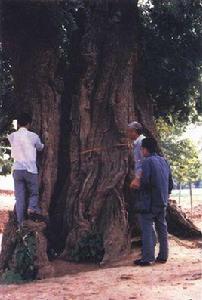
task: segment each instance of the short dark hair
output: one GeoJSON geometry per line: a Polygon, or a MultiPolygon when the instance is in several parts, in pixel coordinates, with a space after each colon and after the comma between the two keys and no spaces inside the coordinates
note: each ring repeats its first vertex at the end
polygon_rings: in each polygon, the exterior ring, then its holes
{"type": "Polygon", "coordinates": [[[158,145],[156,140],[152,138],[144,138],[142,141],[142,147],[147,149],[150,152],[148,153],[153,153],[158,152],[158,145]]]}
{"type": "Polygon", "coordinates": [[[17,118],[18,125],[21,126],[25,126],[32,123],[32,117],[27,113],[21,113],[17,118]]]}
{"type": "Polygon", "coordinates": [[[143,129],[135,129],[136,131],[139,135],[143,134],[143,129]]]}

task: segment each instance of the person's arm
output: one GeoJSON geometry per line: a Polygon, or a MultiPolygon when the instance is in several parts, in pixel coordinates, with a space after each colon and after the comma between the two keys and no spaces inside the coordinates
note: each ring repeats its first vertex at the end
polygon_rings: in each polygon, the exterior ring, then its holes
{"type": "Polygon", "coordinates": [[[13,133],[12,133],[7,136],[8,140],[10,143],[10,145],[13,141],[13,133]]]}
{"type": "Polygon", "coordinates": [[[135,177],[132,181],[130,185],[131,188],[134,189],[138,189],[140,186],[140,179],[142,175],[142,168],[143,156],[141,152],[141,143],[137,144],[134,150],[134,155],[135,167],[134,172],[135,170],[135,177]]]}
{"type": "Polygon", "coordinates": [[[130,187],[134,189],[138,189],[140,186],[140,179],[142,175],[142,161],[138,161],[140,162],[136,162],[135,173],[135,177],[132,181],[130,185],[130,187]]]}
{"type": "Polygon", "coordinates": [[[168,187],[169,195],[170,195],[173,189],[173,180],[170,168],[169,166],[169,178],[168,187]]]}
{"type": "Polygon", "coordinates": [[[146,189],[150,189],[151,187],[151,164],[150,159],[147,159],[143,161],[142,166],[142,176],[140,180],[140,188],[146,189]]]}
{"type": "Polygon", "coordinates": [[[136,162],[135,171],[135,178],[140,179],[142,174],[142,160],[141,159],[136,162]]]}
{"type": "Polygon", "coordinates": [[[36,138],[36,143],[35,144],[37,151],[42,151],[44,147],[44,145],[41,141],[38,135],[36,138]]]}
{"type": "Polygon", "coordinates": [[[169,170],[168,186],[168,191],[169,195],[170,195],[173,189],[173,180],[171,171],[169,163],[167,160],[165,160],[168,166],[169,170]]]}
{"type": "Polygon", "coordinates": [[[134,150],[135,166],[135,178],[140,179],[140,178],[142,174],[142,170],[143,156],[141,152],[141,143],[137,145],[136,144],[136,149],[134,150]]]}

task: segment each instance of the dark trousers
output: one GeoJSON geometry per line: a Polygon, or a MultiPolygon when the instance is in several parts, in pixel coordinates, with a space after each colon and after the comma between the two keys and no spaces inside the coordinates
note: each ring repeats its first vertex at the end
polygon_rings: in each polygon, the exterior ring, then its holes
{"type": "Polygon", "coordinates": [[[154,226],[155,224],[155,229],[158,236],[159,245],[159,249],[158,258],[163,260],[167,260],[168,256],[168,235],[167,230],[166,213],[166,209],[164,209],[154,213],[140,214],[139,217],[140,225],[142,233],[142,260],[146,262],[151,262],[155,260],[155,249],[156,239],[155,235],[154,226]]]}
{"type": "Polygon", "coordinates": [[[22,223],[24,219],[24,215],[26,206],[26,202],[29,208],[33,210],[33,211],[40,212],[38,205],[39,191],[38,174],[34,174],[26,171],[27,170],[14,170],[13,174],[14,182],[15,197],[16,201],[16,206],[17,220],[19,224],[23,224],[22,223]],[[27,200],[26,198],[27,195],[27,200]]]}

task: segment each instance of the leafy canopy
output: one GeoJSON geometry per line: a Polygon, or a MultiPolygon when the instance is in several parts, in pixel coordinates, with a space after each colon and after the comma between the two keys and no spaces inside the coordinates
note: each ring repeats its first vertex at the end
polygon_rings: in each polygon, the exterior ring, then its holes
{"type": "Polygon", "coordinates": [[[201,178],[200,177],[201,163],[198,156],[198,152],[195,145],[191,140],[183,138],[183,133],[186,127],[181,124],[180,122],[176,122],[174,126],[170,125],[163,120],[163,118],[159,118],[156,123],[161,143],[161,146],[165,156],[169,160],[174,178],[178,183],[185,183],[194,182],[201,178]]]}
{"type": "MultiPolygon", "coordinates": [[[[156,116],[165,116],[170,113],[175,115],[179,120],[188,121],[195,118],[197,114],[202,112],[201,88],[202,74],[201,70],[202,66],[201,62],[202,58],[201,43],[202,5],[200,0],[174,0],[170,1],[148,0],[139,0],[139,25],[141,57],[143,65],[141,69],[146,88],[147,93],[154,105],[156,116]]],[[[59,51],[63,65],[68,63],[71,47],[71,42],[72,36],[81,24],[79,21],[80,12],[82,11],[82,16],[87,15],[89,2],[82,0],[67,0],[57,4],[57,9],[48,8],[48,15],[52,17],[53,23],[53,27],[59,32],[58,37],[60,41],[59,51]]],[[[5,128],[15,112],[14,109],[17,104],[17,99],[14,98],[14,83],[12,75],[12,67],[9,62],[9,58],[4,55],[1,47],[0,50],[0,134],[5,128]]],[[[39,15],[40,6],[37,5],[36,16],[39,15]]],[[[117,12],[119,9],[118,2],[112,5],[117,5],[117,12]]],[[[109,18],[110,16],[110,5],[109,7],[109,18]]],[[[97,3],[104,3],[104,0],[97,3]]],[[[29,11],[33,14],[33,9],[29,11]]]]}
{"type": "Polygon", "coordinates": [[[154,103],[155,107],[155,112],[157,116],[164,116],[170,113],[174,113],[181,121],[189,120],[189,115],[194,119],[198,113],[202,112],[201,86],[202,80],[202,53],[201,49],[202,27],[202,4],[200,0],[179,0],[165,1],[154,0],[150,1],[146,1],[141,5],[142,1],[139,1],[141,15],[143,47],[143,53],[142,57],[144,65],[143,70],[143,76],[146,82],[147,91],[154,103]]]}

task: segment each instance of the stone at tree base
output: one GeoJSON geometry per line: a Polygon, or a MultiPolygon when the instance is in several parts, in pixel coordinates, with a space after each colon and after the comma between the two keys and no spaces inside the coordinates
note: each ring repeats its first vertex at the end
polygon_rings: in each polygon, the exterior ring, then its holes
{"type": "Polygon", "coordinates": [[[8,266],[9,261],[11,258],[15,248],[16,244],[16,231],[17,229],[15,217],[13,212],[9,212],[8,222],[5,226],[2,239],[2,247],[0,257],[0,273],[2,274],[4,271],[8,266]]]}
{"type": "Polygon", "coordinates": [[[54,275],[54,269],[50,262],[49,262],[47,254],[47,239],[45,235],[46,225],[44,222],[35,222],[28,220],[26,222],[25,220],[23,227],[29,232],[35,232],[36,234],[36,259],[35,264],[38,271],[37,272],[36,279],[42,279],[55,276],[54,275]]]}
{"type": "MultiPolygon", "coordinates": [[[[54,275],[54,270],[51,264],[48,259],[47,252],[47,240],[45,235],[46,225],[44,222],[37,223],[30,220],[26,220],[23,225],[23,237],[28,234],[33,233],[35,237],[36,241],[36,250],[35,257],[33,263],[34,267],[36,270],[36,274],[35,279],[41,279],[55,276],[54,275]]],[[[4,231],[3,235],[2,246],[2,251],[0,257],[0,273],[2,274],[8,269],[12,269],[15,273],[16,265],[15,251],[18,244],[17,234],[17,227],[15,218],[14,213],[10,212],[9,215],[9,219],[4,231]]]]}

